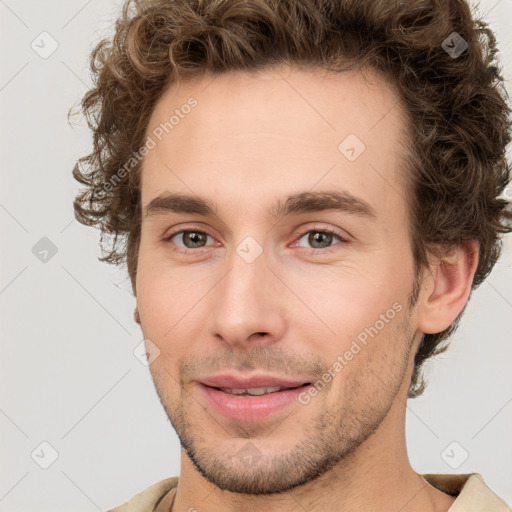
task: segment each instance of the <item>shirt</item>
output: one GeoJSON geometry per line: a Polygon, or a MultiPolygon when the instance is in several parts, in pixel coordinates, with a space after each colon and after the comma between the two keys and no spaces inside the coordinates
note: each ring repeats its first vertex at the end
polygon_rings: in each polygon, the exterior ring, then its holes
{"type": "MultiPolygon", "coordinates": [[[[424,474],[420,475],[430,484],[441,491],[457,497],[447,512],[512,512],[511,508],[486,485],[481,475],[477,473],[469,474],[424,474]]],[[[178,477],[172,477],[160,481],[148,487],[134,496],[130,500],[115,508],[109,510],[106,512],[154,512],[155,508],[168,492],[178,484],[178,477]]]]}

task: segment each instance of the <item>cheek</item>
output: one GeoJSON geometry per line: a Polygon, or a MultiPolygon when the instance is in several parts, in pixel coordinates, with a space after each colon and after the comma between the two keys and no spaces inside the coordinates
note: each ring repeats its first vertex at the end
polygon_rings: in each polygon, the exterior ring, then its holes
{"type": "Polygon", "coordinates": [[[141,325],[144,337],[155,343],[160,351],[158,359],[151,365],[152,371],[160,375],[162,381],[177,379],[181,362],[189,360],[193,351],[201,351],[201,346],[207,339],[205,332],[207,319],[211,318],[211,311],[214,307],[215,298],[212,293],[216,279],[212,280],[211,275],[205,270],[199,273],[193,266],[174,266],[166,262],[159,262],[141,257],[137,277],[138,294],[137,303],[141,320],[141,325]]]}
{"type": "Polygon", "coordinates": [[[374,398],[381,402],[387,400],[399,381],[407,351],[407,333],[405,329],[405,313],[407,309],[407,283],[394,277],[391,267],[387,271],[385,265],[378,267],[375,261],[374,266],[328,269],[320,268],[306,279],[298,271],[294,277],[288,272],[290,286],[311,309],[298,305],[293,314],[296,332],[302,335],[309,350],[320,355],[327,369],[324,379],[329,379],[329,375],[333,375],[331,384],[334,392],[328,394],[328,407],[340,407],[340,404],[359,403],[367,407],[372,407],[374,398]]]}
{"type": "Polygon", "coordinates": [[[412,334],[410,317],[405,308],[400,309],[395,302],[395,307],[391,307],[384,314],[387,323],[383,320],[374,321],[368,326],[360,330],[359,334],[345,342],[344,351],[338,359],[337,371],[333,380],[333,392],[329,394],[327,407],[333,410],[340,407],[353,409],[362,412],[381,408],[392,401],[402,383],[409,360],[409,351],[412,334]]]}
{"type": "Polygon", "coordinates": [[[184,297],[189,296],[197,288],[197,284],[189,280],[195,273],[190,267],[173,264],[163,248],[156,244],[152,243],[143,236],[141,242],[138,257],[137,278],[137,299],[140,309],[144,309],[149,314],[156,309],[162,311],[175,310],[175,306],[180,304],[184,297]]]}
{"type": "MultiPolygon", "coordinates": [[[[365,329],[371,326],[397,302],[402,302],[404,294],[404,283],[393,279],[392,273],[386,273],[384,269],[377,269],[376,265],[365,268],[345,265],[337,268],[319,267],[313,270],[287,272],[284,278],[299,300],[291,310],[296,322],[300,325],[307,321],[311,328],[314,325],[338,344],[344,344],[365,329]]],[[[318,341],[325,343],[325,337],[318,341]]]]}
{"type": "Polygon", "coordinates": [[[145,336],[151,339],[159,340],[160,344],[167,344],[173,337],[175,329],[180,325],[180,319],[184,318],[187,312],[200,297],[200,291],[197,283],[191,282],[184,277],[191,275],[176,268],[170,269],[149,258],[145,258],[145,254],[141,250],[137,274],[137,306],[140,315],[142,328],[145,336]]]}

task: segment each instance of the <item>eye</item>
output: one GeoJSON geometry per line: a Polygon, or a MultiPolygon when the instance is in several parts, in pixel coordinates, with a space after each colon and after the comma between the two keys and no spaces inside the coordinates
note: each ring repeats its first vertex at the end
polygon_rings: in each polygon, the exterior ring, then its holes
{"type": "Polygon", "coordinates": [[[337,244],[332,245],[334,240],[336,239],[340,242],[347,242],[347,240],[333,230],[326,228],[318,229],[317,228],[304,232],[298,240],[297,246],[304,247],[311,252],[318,252],[320,251],[327,252],[332,249],[335,249],[337,244]],[[310,245],[310,247],[306,247],[299,242],[305,238],[306,243],[310,245]]]}
{"type": "Polygon", "coordinates": [[[188,250],[200,249],[205,247],[207,239],[212,237],[207,233],[203,231],[197,230],[183,230],[171,234],[163,239],[165,242],[171,242],[178,247],[188,250]],[[178,242],[181,241],[181,244],[178,242]]]}
{"type": "MultiPolygon", "coordinates": [[[[298,240],[293,246],[296,247],[301,247],[307,252],[316,254],[329,252],[336,249],[339,244],[348,242],[342,235],[331,229],[327,228],[316,228],[303,232],[295,233],[293,238],[298,240]],[[305,239],[305,243],[310,245],[310,247],[305,246],[300,242],[305,239]],[[337,239],[338,243],[334,243],[337,239]]],[[[214,241],[213,237],[203,230],[195,229],[188,229],[171,233],[162,239],[165,242],[169,242],[173,245],[172,249],[181,252],[196,252],[207,247],[208,238],[214,241]]]]}

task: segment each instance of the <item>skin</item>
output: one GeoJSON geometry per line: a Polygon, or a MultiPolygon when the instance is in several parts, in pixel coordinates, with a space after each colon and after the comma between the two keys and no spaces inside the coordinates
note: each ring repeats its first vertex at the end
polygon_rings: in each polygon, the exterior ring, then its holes
{"type": "MultiPolygon", "coordinates": [[[[233,72],[214,77],[210,75],[172,85],[157,102],[147,130],[148,135],[192,96],[199,102],[144,158],[141,187],[142,207],[166,191],[203,197],[217,205],[217,215],[186,214],[167,211],[143,217],[136,278],[137,304],[143,335],[161,350],[150,367],[158,396],[182,444],[181,470],[173,511],[252,511],[447,511],[454,499],[431,486],[411,468],[406,451],[405,415],[414,357],[423,333],[441,331],[454,320],[467,301],[477,261],[476,244],[451,248],[442,259],[433,257],[431,268],[422,275],[418,302],[408,307],[415,276],[409,233],[408,189],[400,171],[400,142],[406,135],[406,117],[390,84],[372,71],[335,73],[281,67],[252,74],[233,72]],[[196,380],[223,370],[242,373],[264,373],[311,382],[318,380],[350,347],[357,335],[376,323],[395,303],[402,307],[308,404],[298,403],[262,422],[242,422],[227,419],[208,407],[196,380]],[[276,200],[297,192],[342,190],[369,203],[375,212],[374,218],[333,210],[292,214],[274,220],[266,211],[276,200]],[[352,163],[337,148],[351,132],[364,142],[366,150],[352,163]],[[262,254],[250,264],[236,253],[237,246],[249,235],[261,246],[262,254]],[[328,253],[307,237],[326,228],[338,234],[327,241],[328,253]],[[164,242],[165,237],[185,229],[205,232],[197,249],[187,235],[179,234],[164,242]],[[253,463],[244,462],[238,453],[249,447],[258,455],[253,463]]],[[[171,492],[159,505],[158,512],[170,510],[171,492]]]]}

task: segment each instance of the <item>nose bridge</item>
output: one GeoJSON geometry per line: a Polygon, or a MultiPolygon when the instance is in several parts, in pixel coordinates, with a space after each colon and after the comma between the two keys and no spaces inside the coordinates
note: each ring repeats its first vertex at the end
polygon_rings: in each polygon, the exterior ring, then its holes
{"type": "Polygon", "coordinates": [[[276,289],[271,281],[274,277],[272,273],[267,267],[270,261],[267,253],[258,248],[252,240],[245,240],[234,248],[226,263],[227,273],[218,285],[213,315],[213,325],[214,335],[220,336],[228,343],[245,343],[255,333],[268,333],[268,339],[274,339],[280,337],[284,328],[283,313],[279,299],[272,291],[276,289]]]}

